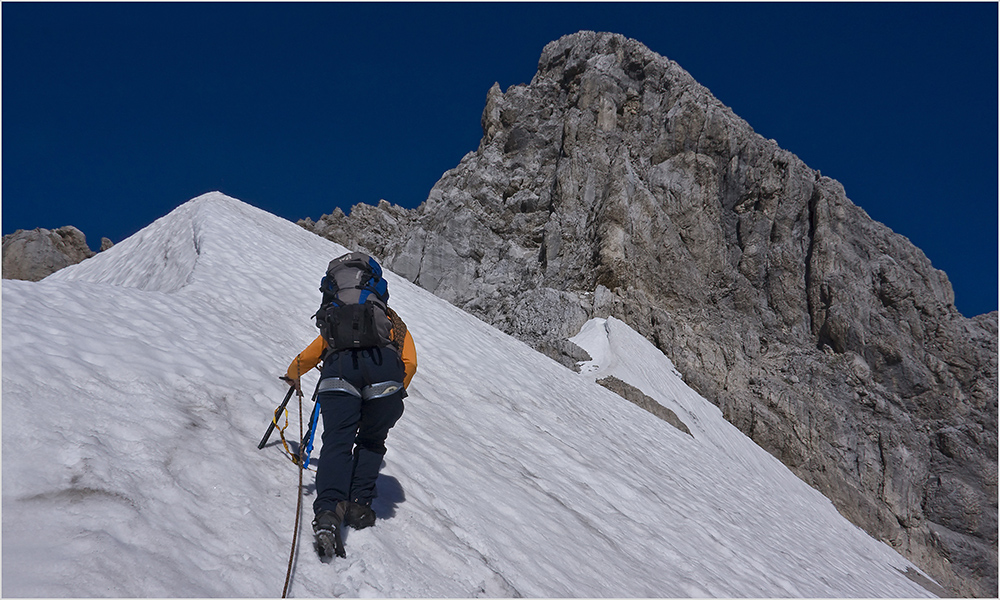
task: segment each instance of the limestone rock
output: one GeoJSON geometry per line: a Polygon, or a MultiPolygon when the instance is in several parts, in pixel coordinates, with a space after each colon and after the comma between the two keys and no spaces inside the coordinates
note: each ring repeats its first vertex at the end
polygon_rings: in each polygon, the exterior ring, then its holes
{"type": "Polygon", "coordinates": [[[660,404],[637,388],[613,376],[607,376],[595,382],[616,393],[624,398],[672,425],[679,430],[687,434],[692,435],[688,427],[679,418],[676,413],[660,404]]]}
{"type": "Polygon", "coordinates": [[[339,211],[304,225],[349,247],[368,250],[396,272],[569,365],[573,349],[560,343],[589,318],[615,316],[646,336],[670,357],[691,387],[720,406],[726,418],[832,500],[847,518],[896,548],[957,595],[997,596],[997,312],[967,320],[956,310],[950,282],[920,250],[852,204],[841,185],[761,136],[675,63],[620,35],[581,31],[546,45],[531,84],[488,90],[480,146],[442,176],[419,208],[356,205],[348,217],[339,211]]]}
{"type": "Polygon", "coordinates": [[[40,228],[32,230],[19,230],[2,238],[2,278],[37,281],[58,270],[84,260],[94,254],[87,245],[85,235],[74,226],[66,226],[53,230],[40,228]]]}

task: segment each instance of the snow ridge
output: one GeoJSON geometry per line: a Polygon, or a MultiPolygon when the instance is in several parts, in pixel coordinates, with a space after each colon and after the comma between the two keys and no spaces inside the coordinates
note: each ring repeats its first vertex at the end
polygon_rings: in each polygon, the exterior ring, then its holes
{"type": "MultiPolygon", "coordinates": [[[[376,505],[378,526],[346,535],[348,558],[323,566],[308,548],[308,517],[291,587],[295,596],[467,597],[929,596],[902,574],[913,565],[841,518],[829,502],[723,421],[717,409],[684,385],[669,360],[621,322],[590,323],[576,339],[597,359],[585,375],[577,374],[388,271],[392,303],[414,334],[420,362],[403,418],[390,434],[376,505]],[[615,374],[678,413],[695,435],[688,436],[592,382],[601,373],[615,374]]],[[[258,597],[276,594],[283,580],[294,515],[297,473],[275,443],[258,452],[257,442],[284,390],[276,377],[316,334],[310,318],[320,299],[318,284],[328,261],[346,250],[279,218],[216,192],[186,203],[106,253],[35,283],[6,280],[3,285],[3,594],[15,596],[197,596],[258,597]]],[[[293,408],[289,432],[297,431],[297,409],[293,408]]]]}

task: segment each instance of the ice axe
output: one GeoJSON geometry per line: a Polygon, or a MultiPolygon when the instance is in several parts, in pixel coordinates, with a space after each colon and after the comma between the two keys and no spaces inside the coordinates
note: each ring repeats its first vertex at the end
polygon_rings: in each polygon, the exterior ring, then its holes
{"type": "Polygon", "coordinates": [[[257,449],[263,449],[269,437],[275,428],[276,423],[283,410],[284,410],[292,395],[296,390],[295,386],[290,386],[286,395],[281,403],[274,412],[274,416],[269,425],[267,430],[259,444],[257,449]]]}

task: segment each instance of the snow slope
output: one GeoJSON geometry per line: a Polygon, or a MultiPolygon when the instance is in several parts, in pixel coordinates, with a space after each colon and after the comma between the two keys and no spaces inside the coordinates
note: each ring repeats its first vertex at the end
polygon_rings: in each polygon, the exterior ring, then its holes
{"type": "MultiPolygon", "coordinates": [[[[840,517],[832,505],[722,419],[718,410],[684,385],[667,358],[619,321],[591,321],[575,339],[596,358],[578,375],[397,276],[387,273],[392,305],[404,317],[417,343],[419,363],[403,418],[391,433],[376,504],[378,526],[346,535],[347,559],[321,565],[308,544],[312,473],[307,473],[306,517],[290,593],[296,596],[759,597],[804,596],[923,597],[931,594],[902,574],[914,566],[840,517]],[[692,431],[691,437],[592,382],[612,373],[674,410],[692,431]]],[[[278,596],[284,580],[294,518],[297,472],[274,442],[261,451],[255,448],[285,387],[275,378],[317,333],[309,317],[319,303],[318,283],[328,262],[346,249],[247,204],[214,192],[192,200],[106,252],[35,283],[3,280],[2,325],[2,593],[6,596],[278,596]]],[[[289,431],[297,439],[298,421],[294,400],[289,431]]]]}

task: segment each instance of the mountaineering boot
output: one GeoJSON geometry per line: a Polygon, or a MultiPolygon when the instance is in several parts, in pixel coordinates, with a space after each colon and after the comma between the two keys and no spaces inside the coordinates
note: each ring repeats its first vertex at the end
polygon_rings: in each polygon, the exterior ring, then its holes
{"type": "Polygon", "coordinates": [[[348,506],[346,514],[346,522],[348,526],[358,530],[366,528],[375,525],[376,519],[376,515],[373,509],[369,506],[362,504],[351,502],[348,506]]]}
{"type": "Polygon", "coordinates": [[[346,556],[340,532],[340,527],[347,509],[347,501],[341,501],[337,506],[335,511],[323,510],[318,513],[313,522],[313,528],[315,536],[315,548],[322,563],[330,563],[335,555],[344,559],[346,556]]]}

